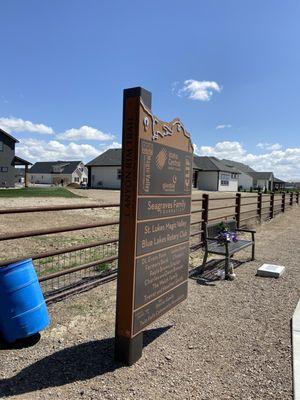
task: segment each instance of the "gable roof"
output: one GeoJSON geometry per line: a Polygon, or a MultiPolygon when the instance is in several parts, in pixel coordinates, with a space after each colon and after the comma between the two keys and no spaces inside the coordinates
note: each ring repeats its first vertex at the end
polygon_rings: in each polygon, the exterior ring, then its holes
{"type": "Polygon", "coordinates": [[[5,135],[15,142],[18,143],[19,143],[19,141],[11,135],[2,129],[0,127],[0,133],[4,134],[5,135]]]}
{"type": "Polygon", "coordinates": [[[13,160],[14,165],[32,165],[32,163],[28,161],[17,156],[15,156],[13,160]]]}
{"type": "Polygon", "coordinates": [[[273,172],[258,172],[254,171],[256,172],[250,172],[249,174],[255,179],[259,179],[268,180],[273,178],[273,172]]]}
{"type": "Polygon", "coordinates": [[[286,182],[278,178],[274,177],[274,181],[273,179],[274,183],[286,183],[286,182]]]}
{"type": "Polygon", "coordinates": [[[29,172],[32,173],[40,173],[49,174],[53,173],[53,166],[61,166],[62,170],[61,174],[72,174],[77,168],[81,161],[51,161],[49,162],[37,162],[30,168],[29,172]]]}
{"type": "Polygon", "coordinates": [[[229,166],[235,167],[236,168],[240,171],[244,173],[255,172],[255,170],[251,168],[251,167],[246,164],[239,162],[226,159],[222,159],[222,162],[229,166]]]}
{"type": "Polygon", "coordinates": [[[239,171],[234,167],[227,165],[216,157],[200,156],[198,156],[194,155],[194,165],[197,169],[205,171],[221,171],[233,173],[239,173],[239,171]]]}
{"type": "Polygon", "coordinates": [[[109,149],[91,161],[86,164],[86,166],[121,166],[122,160],[122,149],[120,148],[112,148],[114,149],[109,149]]]}

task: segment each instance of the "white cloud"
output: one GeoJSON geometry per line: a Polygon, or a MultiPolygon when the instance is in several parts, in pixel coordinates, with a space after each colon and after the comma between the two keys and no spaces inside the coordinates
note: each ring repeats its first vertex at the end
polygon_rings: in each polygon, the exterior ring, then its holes
{"type": "Polygon", "coordinates": [[[120,143],[116,142],[112,142],[112,143],[106,146],[104,151],[109,150],[107,149],[117,148],[121,148],[122,146],[120,143]]]}
{"type": "Polygon", "coordinates": [[[229,154],[232,159],[238,159],[245,156],[246,152],[246,151],[240,143],[236,141],[230,142],[232,141],[225,141],[217,143],[215,146],[201,146],[200,149],[199,154],[202,155],[215,156],[219,158],[228,158],[229,154]]]}
{"type": "Polygon", "coordinates": [[[83,160],[84,162],[89,161],[99,155],[104,149],[98,149],[95,147],[88,144],[79,144],[71,142],[66,145],[56,140],[47,141],[30,138],[28,139],[21,139],[20,143],[17,145],[16,152],[19,156],[32,162],[41,161],[70,160],[83,160]]]}
{"type": "Polygon", "coordinates": [[[268,144],[268,149],[264,148],[263,154],[255,154],[248,152],[241,143],[237,142],[224,141],[218,143],[214,146],[204,146],[198,147],[196,144],[196,154],[200,155],[213,156],[223,159],[224,158],[245,163],[257,171],[272,171],[279,178],[286,180],[300,180],[300,148],[298,147],[282,149],[284,148],[278,143],[274,145],[268,144]]]}
{"type": "Polygon", "coordinates": [[[48,141],[44,140],[39,140],[32,138],[21,139],[19,144],[17,144],[16,152],[19,156],[32,162],[43,161],[68,160],[80,160],[87,162],[98,156],[105,151],[111,148],[121,148],[121,143],[116,142],[106,145],[103,144],[98,147],[95,147],[89,144],[80,144],[72,142],[67,144],[62,143],[56,140],[52,140],[48,141]]]}
{"type": "Polygon", "coordinates": [[[267,143],[259,143],[255,146],[261,149],[272,150],[280,150],[282,147],[283,146],[278,143],[273,144],[267,143]]]}
{"type": "Polygon", "coordinates": [[[9,133],[13,131],[20,132],[28,132],[44,134],[50,134],[48,135],[54,134],[54,130],[50,127],[47,126],[43,124],[37,124],[27,120],[24,120],[20,118],[8,117],[10,118],[0,118],[0,126],[1,128],[9,133]]]}
{"type": "Polygon", "coordinates": [[[182,88],[178,90],[177,95],[181,97],[181,96],[185,96],[190,99],[194,100],[203,101],[209,101],[211,98],[214,92],[221,92],[222,89],[218,83],[214,81],[199,81],[192,79],[184,80],[184,84],[182,88]]]}
{"type": "Polygon", "coordinates": [[[233,126],[230,124],[221,124],[216,126],[216,130],[228,128],[230,128],[233,126]]]}
{"type": "Polygon", "coordinates": [[[113,136],[109,134],[104,133],[97,129],[89,126],[85,125],[77,129],[73,128],[69,129],[62,133],[57,136],[59,139],[66,140],[75,140],[73,141],[88,140],[103,141],[112,140],[113,136]]]}

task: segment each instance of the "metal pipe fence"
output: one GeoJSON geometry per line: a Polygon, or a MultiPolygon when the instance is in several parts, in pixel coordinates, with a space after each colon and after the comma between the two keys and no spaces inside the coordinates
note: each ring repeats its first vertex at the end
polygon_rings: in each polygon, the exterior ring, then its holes
{"type": "MultiPolygon", "coordinates": [[[[25,254],[21,257],[0,259],[0,267],[19,261],[25,258],[32,258],[34,262],[43,291],[47,301],[53,301],[67,294],[71,294],[79,290],[85,290],[97,284],[104,283],[116,278],[116,274],[118,263],[118,237],[99,240],[38,253],[25,254]]],[[[200,198],[192,199],[192,216],[190,234],[190,248],[193,252],[202,248],[204,227],[206,223],[220,220],[235,218],[239,227],[245,226],[251,222],[260,222],[271,219],[295,205],[299,203],[299,192],[297,193],[264,194],[258,193],[254,195],[244,196],[237,192],[234,196],[216,197],[205,194],[200,198]],[[223,206],[218,205],[221,200],[225,202],[223,206]],[[248,201],[255,198],[255,201],[248,201]]],[[[118,219],[112,219],[107,221],[65,226],[61,227],[0,234],[0,241],[16,240],[20,239],[95,228],[102,228],[120,225],[118,219]]],[[[118,203],[102,204],[89,204],[23,208],[14,208],[0,209],[0,215],[87,209],[101,209],[119,207],[118,203]]]]}

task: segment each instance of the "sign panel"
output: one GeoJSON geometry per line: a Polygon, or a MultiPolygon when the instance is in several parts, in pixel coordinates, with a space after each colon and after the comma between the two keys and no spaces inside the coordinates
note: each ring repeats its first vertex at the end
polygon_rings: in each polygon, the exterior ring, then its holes
{"type": "Polygon", "coordinates": [[[140,165],[139,188],[139,194],[175,195],[182,194],[190,194],[191,189],[192,167],[193,163],[192,154],[164,145],[146,140],[141,140],[140,149],[140,165]]]}
{"type": "Polygon", "coordinates": [[[182,216],[164,219],[152,220],[138,223],[137,240],[137,256],[151,252],[189,240],[190,228],[190,215],[182,216]]]}
{"type": "Polygon", "coordinates": [[[189,243],[185,241],[185,243],[156,252],[138,259],[136,265],[135,290],[135,308],[138,308],[163,294],[187,279],[187,271],[186,266],[189,260],[189,243]]]}
{"type": "Polygon", "coordinates": [[[141,332],[145,327],[162,315],[178,304],[182,301],[186,299],[187,295],[187,281],[184,281],[183,283],[172,290],[164,294],[157,299],[148,304],[140,309],[134,312],[134,334],[141,332]]]}
{"type": "Polygon", "coordinates": [[[153,219],[157,218],[166,217],[176,216],[184,214],[190,214],[191,208],[191,200],[190,196],[181,197],[177,196],[172,197],[168,196],[169,197],[140,197],[138,201],[138,219],[153,219]]]}
{"type": "Polygon", "coordinates": [[[187,286],[189,251],[193,149],[190,137],[178,118],[168,123],[161,121],[151,113],[151,94],[140,87],[124,90],[122,164],[119,255],[116,323],[116,358],[130,365],[136,361],[141,355],[142,344],[141,333],[149,324],[185,299],[187,295],[187,286]]]}

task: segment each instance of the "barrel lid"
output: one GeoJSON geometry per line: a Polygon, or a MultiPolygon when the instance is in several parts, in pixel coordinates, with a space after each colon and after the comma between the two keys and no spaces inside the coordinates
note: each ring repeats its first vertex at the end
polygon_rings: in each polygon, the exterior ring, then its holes
{"type": "Polygon", "coordinates": [[[32,258],[28,258],[28,259],[21,260],[15,263],[9,264],[5,266],[0,268],[0,272],[2,270],[6,270],[14,268],[19,266],[23,264],[25,264],[29,262],[32,263],[32,258]]]}

